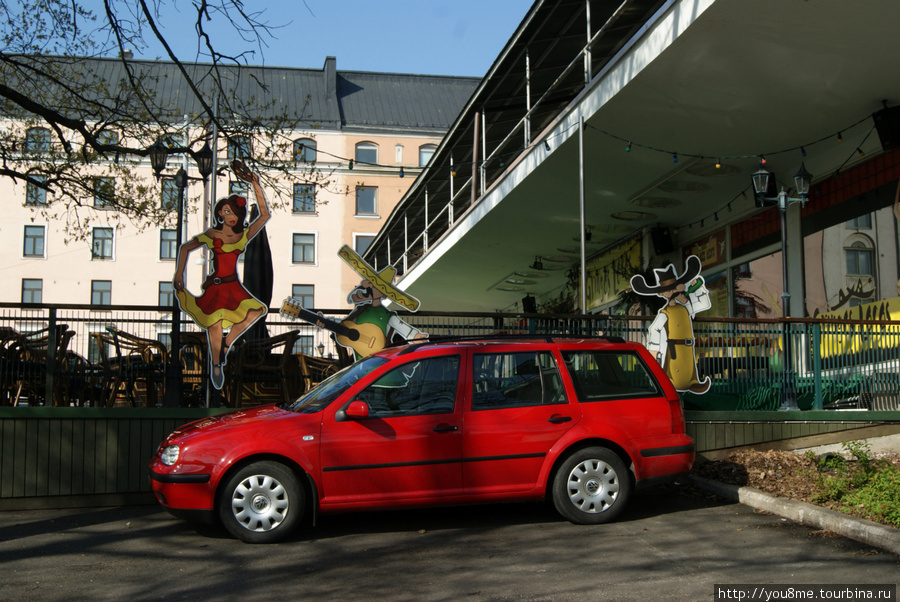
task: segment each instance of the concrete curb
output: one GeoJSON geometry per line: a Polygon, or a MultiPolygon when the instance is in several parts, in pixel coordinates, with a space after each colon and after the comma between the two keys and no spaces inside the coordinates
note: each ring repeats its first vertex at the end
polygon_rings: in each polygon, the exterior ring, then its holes
{"type": "Polygon", "coordinates": [[[804,502],[774,496],[752,487],[731,485],[690,475],[690,481],[699,488],[733,501],[778,515],[801,524],[833,532],[845,537],[900,555],[900,530],[804,502]]]}

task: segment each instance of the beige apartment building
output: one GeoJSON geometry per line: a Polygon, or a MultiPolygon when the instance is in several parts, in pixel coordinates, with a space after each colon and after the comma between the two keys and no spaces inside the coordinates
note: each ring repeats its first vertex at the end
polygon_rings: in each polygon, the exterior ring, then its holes
{"type": "MultiPolygon", "coordinates": [[[[270,178],[263,183],[272,214],[266,228],[272,259],[274,279],[272,305],[277,308],[286,296],[300,297],[309,309],[350,309],[345,298],[360,279],[336,254],[345,243],[363,253],[430,157],[478,83],[474,78],[338,71],[334,57],[328,57],[322,69],[253,67],[254,76],[269,82],[275,111],[303,110],[306,128],[281,134],[293,139],[293,156],[285,159],[300,176],[291,186],[280,186],[270,178]],[[305,182],[303,173],[318,174],[305,182]]],[[[171,306],[176,250],[175,210],[177,191],[171,178],[182,164],[192,178],[185,191],[184,242],[209,227],[209,206],[231,192],[246,190],[246,185],[227,170],[204,184],[194,164],[178,156],[170,156],[161,181],[155,183],[149,159],[138,157],[121,158],[132,162],[135,172],[146,177],[156,202],[173,207],[171,220],[160,227],[139,228],[102,207],[101,199],[78,215],[90,223],[87,240],[67,240],[64,218],[48,219],[41,210],[50,199],[44,190],[7,179],[0,180],[0,193],[6,202],[0,225],[2,233],[2,302],[109,305],[171,306]]],[[[248,153],[251,164],[258,141],[218,139],[216,157],[220,169],[236,154],[248,153]]],[[[206,273],[205,259],[199,251],[191,255],[187,268],[186,287],[197,292],[206,273]]],[[[25,136],[27,148],[38,149],[46,142],[49,153],[49,131],[30,123],[25,136]]],[[[185,116],[198,114],[188,93],[170,94],[186,99],[178,108],[185,116]]],[[[95,59],[115,77],[116,60],[95,59]]],[[[167,72],[173,65],[152,61],[150,67],[167,72]]],[[[201,127],[185,117],[184,129],[201,127]]],[[[23,127],[7,119],[4,127],[23,127]]],[[[165,339],[168,333],[160,331],[156,338],[165,339]]]]}

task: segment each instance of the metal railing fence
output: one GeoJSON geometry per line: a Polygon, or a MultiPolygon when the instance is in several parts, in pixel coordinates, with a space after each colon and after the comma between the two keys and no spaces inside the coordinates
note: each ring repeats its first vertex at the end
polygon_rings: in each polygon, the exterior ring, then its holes
{"type": "MultiPolygon", "coordinates": [[[[846,321],[809,319],[763,320],[697,318],[694,323],[698,378],[712,378],[712,386],[705,395],[683,394],[686,409],[702,410],[855,409],[891,411],[900,409],[900,321],[846,321]]],[[[169,341],[171,314],[168,308],[148,306],[25,305],[0,302],[0,332],[3,338],[0,360],[0,405],[162,405],[171,357],[169,341]],[[147,342],[147,347],[166,350],[166,358],[148,353],[138,361],[116,356],[106,332],[147,342]]],[[[274,307],[266,318],[268,335],[283,340],[289,349],[265,349],[257,354],[265,361],[236,365],[243,356],[232,349],[228,361],[241,384],[218,399],[209,389],[205,334],[188,319],[183,321],[179,406],[246,405],[298,394],[333,370],[342,354],[328,330],[284,316],[274,307]]],[[[401,315],[410,324],[433,337],[509,334],[611,336],[646,344],[650,316],[631,316],[421,312],[401,315]]],[[[326,318],[338,323],[346,318],[347,311],[321,310],[326,318]]]]}

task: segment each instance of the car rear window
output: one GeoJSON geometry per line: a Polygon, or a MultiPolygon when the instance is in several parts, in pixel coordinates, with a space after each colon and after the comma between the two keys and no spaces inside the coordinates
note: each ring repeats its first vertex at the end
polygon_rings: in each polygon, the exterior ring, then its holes
{"type": "Polygon", "coordinates": [[[547,351],[532,352],[474,354],[472,410],[481,410],[538,405],[567,403],[558,368],[551,352],[547,351]]]}
{"type": "Polygon", "coordinates": [[[625,398],[652,396],[662,394],[658,383],[641,358],[634,352],[600,351],[591,350],[562,351],[567,368],[575,386],[579,401],[586,402],[625,398]]]}

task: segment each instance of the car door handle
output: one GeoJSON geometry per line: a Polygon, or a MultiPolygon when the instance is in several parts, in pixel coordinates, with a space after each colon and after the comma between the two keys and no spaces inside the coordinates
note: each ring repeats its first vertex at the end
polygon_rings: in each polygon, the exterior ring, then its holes
{"type": "Polygon", "coordinates": [[[572,417],[571,416],[553,415],[547,421],[554,424],[559,424],[571,421],[572,417]]]}
{"type": "Polygon", "coordinates": [[[450,432],[457,431],[458,427],[454,425],[448,425],[439,425],[432,430],[439,433],[442,432],[450,432]]]}

